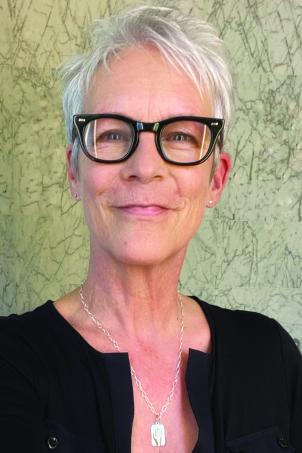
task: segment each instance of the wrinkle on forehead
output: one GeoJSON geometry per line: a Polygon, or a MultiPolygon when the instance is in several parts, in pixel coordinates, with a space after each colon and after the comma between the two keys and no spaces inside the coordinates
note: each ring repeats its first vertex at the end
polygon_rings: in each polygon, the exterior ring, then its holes
{"type": "Polygon", "coordinates": [[[101,66],[97,71],[90,86],[84,107],[86,113],[118,113],[143,121],[158,121],[170,116],[189,115],[212,116],[213,110],[208,96],[203,96],[189,76],[183,72],[178,70],[170,63],[154,48],[137,47],[124,50],[110,61],[110,67],[101,66]]]}

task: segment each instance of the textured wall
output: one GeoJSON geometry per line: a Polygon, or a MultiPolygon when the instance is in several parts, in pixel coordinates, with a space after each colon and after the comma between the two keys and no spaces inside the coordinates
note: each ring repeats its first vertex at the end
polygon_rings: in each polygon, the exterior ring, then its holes
{"type": "MultiPolygon", "coordinates": [[[[207,217],[196,239],[191,244],[182,277],[182,287],[186,292],[194,293],[218,305],[256,310],[278,319],[302,345],[302,194],[301,183],[302,157],[301,125],[302,69],[302,0],[190,0],[183,3],[182,10],[207,19],[217,28],[228,49],[235,83],[235,113],[227,148],[232,155],[234,166],[229,186],[219,207],[207,212],[207,217]]],[[[90,21],[122,6],[137,3],[97,0],[86,2],[79,0],[1,0],[0,5],[0,137],[1,142],[0,195],[0,314],[23,311],[38,305],[47,298],[56,298],[81,282],[86,270],[88,252],[87,238],[80,207],[74,204],[68,194],[64,160],[64,134],[58,84],[55,79],[55,69],[62,60],[82,47],[86,39],[82,32],[90,21]]]]}

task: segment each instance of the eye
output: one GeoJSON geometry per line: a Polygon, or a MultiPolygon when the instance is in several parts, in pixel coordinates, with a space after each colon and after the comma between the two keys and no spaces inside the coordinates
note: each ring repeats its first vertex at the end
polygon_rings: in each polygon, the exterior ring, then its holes
{"type": "Polygon", "coordinates": [[[119,143],[127,143],[131,142],[132,139],[131,134],[126,131],[110,130],[106,131],[104,131],[98,135],[96,136],[95,141],[96,143],[103,144],[110,143],[114,144],[119,143]]]}
{"type": "Polygon", "coordinates": [[[173,133],[175,134],[171,135],[170,140],[172,140],[180,142],[190,142],[194,140],[193,137],[187,134],[181,133],[173,133]]]}
{"type": "Polygon", "coordinates": [[[165,133],[161,136],[162,142],[166,144],[166,146],[174,147],[172,146],[178,147],[178,146],[187,148],[188,147],[196,146],[197,144],[197,140],[195,136],[190,133],[189,133],[182,131],[165,131],[165,133]]]}
{"type": "Polygon", "coordinates": [[[111,140],[120,140],[122,138],[121,134],[114,132],[112,132],[105,135],[105,137],[106,139],[111,140]]]}
{"type": "Polygon", "coordinates": [[[97,137],[97,140],[104,141],[120,141],[124,139],[125,139],[125,135],[117,131],[105,131],[97,137]]]}

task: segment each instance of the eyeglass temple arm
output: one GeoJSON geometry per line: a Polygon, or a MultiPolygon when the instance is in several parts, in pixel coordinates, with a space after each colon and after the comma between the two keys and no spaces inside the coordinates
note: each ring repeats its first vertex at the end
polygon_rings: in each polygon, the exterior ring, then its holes
{"type": "Polygon", "coordinates": [[[223,136],[223,132],[221,132],[218,137],[217,142],[217,144],[220,150],[221,151],[223,147],[223,141],[224,143],[223,136]]]}

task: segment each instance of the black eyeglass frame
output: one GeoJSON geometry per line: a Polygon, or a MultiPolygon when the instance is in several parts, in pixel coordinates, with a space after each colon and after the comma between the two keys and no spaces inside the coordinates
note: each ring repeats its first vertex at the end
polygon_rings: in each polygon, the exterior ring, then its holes
{"type": "Polygon", "coordinates": [[[142,132],[153,132],[155,135],[155,144],[158,152],[164,161],[175,165],[186,166],[198,165],[206,161],[214,151],[216,143],[219,139],[219,147],[222,149],[224,121],[223,119],[194,116],[178,116],[172,117],[156,122],[146,122],[138,121],[122,115],[116,114],[102,113],[104,114],[77,114],[73,116],[72,143],[78,137],[82,149],[85,155],[90,159],[96,162],[108,164],[124,162],[135,152],[139,142],[139,134],[142,132]],[[183,120],[189,120],[199,122],[209,127],[211,134],[211,139],[208,151],[200,160],[191,162],[177,162],[170,159],[165,155],[160,143],[160,134],[162,129],[167,125],[173,122],[183,120]],[[85,145],[84,138],[84,130],[91,121],[101,118],[111,118],[123,121],[130,125],[134,132],[133,140],[126,155],[119,159],[107,160],[97,158],[89,153],[85,145]]]}

